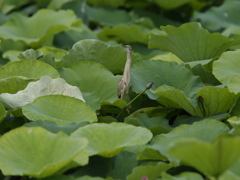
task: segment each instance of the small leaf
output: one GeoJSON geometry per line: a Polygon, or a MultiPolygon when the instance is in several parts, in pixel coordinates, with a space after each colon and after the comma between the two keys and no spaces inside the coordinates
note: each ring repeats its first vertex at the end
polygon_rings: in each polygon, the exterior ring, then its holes
{"type": "Polygon", "coordinates": [[[220,34],[216,33],[211,34],[198,23],[195,22],[187,23],[179,27],[175,27],[170,25],[160,28],[166,33],[165,35],[151,34],[149,42],[149,48],[157,48],[169,51],[173,53],[181,59],[182,61],[187,62],[210,59],[221,55],[221,54],[232,46],[233,46],[235,42],[224,36],[220,34]]]}
{"type": "Polygon", "coordinates": [[[54,122],[59,125],[68,125],[72,123],[77,123],[85,121],[90,122],[92,122],[97,121],[97,117],[95,112],[88,106],[82,101],[73,97],[66,96],[60,95],[46,95],[48,96],[43,96],[36,98],[33,102],[26,105],[22,108],[22,111],[25,116],[30,120],[34,121],[41,120],[46,121],[50,121],[54,122]]]}
{"type": "Polygon", "coordinates": [[[130,175],[127,176],[127,180],[133,180],[142,179],[142,177],[147,176],[148,179],[151,180],[157,179],[157,178],[161,176],[161,173],[166,171],[172,167],[173,166],[162,162],[158,162],[158,163],[142,165],[135,167],[130,175]]]}
{"type": "Polygon", "coordinates": [[[37,51],[33,49],[29,49],[25,51],[21,53],[20,53],[18,57],[20,58],[18,59],[27,59],[31,60],[36,59],[36,60],[43,56],[43,53],[39,51],[37,51]]]}
{"type": "Polygon", "coordinates": [[[213,73],[218,80],[223,84],[227,85],[228,89],[236,94],[240,92],[240,86],[239,88],[240,79],[239,81],[240,75],[240,65],[239,67],[240,59],[240,50],[235,50],[237,51],[231,51],[223,53],[218,60],[214,61],[213,66],[213,73]]]}
{"type": "Polygon", "coordinates": [[[4,105],[0,103],[0,122],[4,119],[7,114],[7,111],[6,111],[4,106],[2,106],[4,105]]]}
{"type": "Polygon", "coordinates": [[[62,78],[52,79],[53,78],[47,76],[43,76],[39,81],[29,83],[27,87],[23,90],[19,91],[15,94],[4,93],[0,95],[0,101],[9,109],[13,109],[13,110],[21,108],[27,104],[31,103],[35,99],[38,97],[46,95],[55,94],[60,94],[68,96],[74,97],[83,101],[85,101],[84,100],[80,91],[77,87],[71,86],[67,84],[65,80],[61,79],[62,78]]]}
{"type": "Polygon", "coordinates": [[[87,147],[87,152],[88,152],[90,156],[98,154],[99,155],[105,157],[111,157],[117,154],[123,149],[128,146],[132,146],[146,144],[152,137],[152,135],[150,131],[144,128],[134,126],[121,123],[116,123],[106,124],[103,123],[99,124],[95,124],[87,125],[75,131],[71,136],[74,137],[83,137],[88,139],[89,143],[87,147]]]}
{"type": "Polygon", "coordinates": [[[185,163],[190,166],[194,167],[206,175],[210,177],[214,177],[216,178],[230,167],[240,156],[239,152],[240,144],[240,137],[219,137],[211,143],[189,138],[190,139],[181,139],[172,143],[169,148],[168,153],[173,156],[181,159],[182,163],[185,163]]]}
{"type": "Polygon", "coordinates": [[[67,165],[82,151],[83,151],[87,144],[87,140],[83,138],[69,138],[66,134],[62,133],[55,134],[51,133],[44,129],[39,127],[27,128],[29,127],[22,127],[10,131],[2,136],[0,140],[0,168],[4,175],[15,175],[24,176],[24,175],[33,177],[40,178],[46,177],[52,175],[67,165]]]}

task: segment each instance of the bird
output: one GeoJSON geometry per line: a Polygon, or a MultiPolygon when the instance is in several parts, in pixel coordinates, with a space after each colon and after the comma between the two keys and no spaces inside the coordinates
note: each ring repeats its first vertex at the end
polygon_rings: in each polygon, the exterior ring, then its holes
{"type": "Polygon", "coordinates": [[[132,49],[130,45],[127,45],[122,47],[126,48],[127,52],[127,57],[124,70],[122,78],[119,83],[118,88],[118,98],[122,99],[124,96],[124,95],[128,94],[128,93],[130,86],[130,73],[132,57],[132,49]]]}

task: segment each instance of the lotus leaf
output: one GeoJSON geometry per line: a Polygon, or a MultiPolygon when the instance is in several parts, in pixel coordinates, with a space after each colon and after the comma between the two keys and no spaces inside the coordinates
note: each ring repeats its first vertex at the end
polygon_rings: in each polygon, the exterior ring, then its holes
{"type": "Polygon", "coordinates": [[[200,19],[202,25],[210,30],[214,31],[218,30],[222,28],[228,27],[230,25],[238,26],[240,25],[238,17],[240,2],[238,1],[230,0],[232,1],[224,1],[224,3],[220,6],[214,7],[214,6],[209,9],[203,13],[199,12],[196,12],[194,16],[195,19],[200,19]]]}
{"type": "Polygon", "coordinates": [[[120,24],[113,27],[106,27],[106,26],[98,33],[98,37],[102,40],[106,41],[113,40],[113,39],[118,42],[121,42],[127,44],[131,43],[136,42],[147,44],[149,35],[152,31],[152,30],[143,26],[134,24],[135,25],[133,25],[120,24]]]}
{"type": "Polygon", "coordinates": [[[20,61],[11,62],[1,67],[0,68],[0,79],[8,78],[11,77],[16,76],[20,76],[35,80],[38,79],[43,76],[59,77],[59,75],[56,69],[45,63],[35,60],[18,60],[20,61]]]}
{"type": "Polygon", "coordinates": [[[22,109],[23,114],[30,120],[34,121],[41,120],[46,121],[50,121],[54,122],[59,125],[68,125],[72,123],[77,123],[85,121],[90,122],[92,122],[97,121],[97,117],[95,112],[88,106],[82,101],[73,97],[66,96],[60,95],[49,95],[45,96],[41,96],[35,99],[32,103],[25,105],[22,109]]]}
{"type": "Polygon", "coordinates": [[[126,147],[131,146],[146,144],[152,137],[152,135],[150,131],[145,128],[140,127],[136,127],[134,126],[121,123],[116,123],[106,124],[103,123],[99,124],[93,124],[82,127],[72,133],[71,137],[83,137],[88,139],[89,143],[87,147],[87,152],[88,152],[90,156],[98,154],[104,157],[111,157],[117,154],[123,149],[126,147]]]}
{"type": "Polygon", "coordinates": [[[27,59],[31,60],[36,59],[36,60],[43,56],[43,53],[39,51],[37,51],[33,49],[29,49],[25,51],[21,53],[20,53],[18,57],[20,58],[18,59],[27,59]]]}
{"type": "Polygon", "coordinates": [[[237,96],[229,91],[227,88],[215,87],[210,87],[212,86],[202,88],[202,89],[197,92],[196,95],[191,98],[187,97],[183,92],[174,88],[162,85],[153,92],[156,94],[161,96],[156,100],[160,103],[166,106],[174,107],[177,108],[181,108],[185,110],[194,116],[211,116],[218,113],[223,113],[228,111],[234,104],[237,98],[237,96]]]}
{"type": "Polygon", "coordinates": [[[220,136],[211,143],[189,138],[187,139],[181,139],[172,143],[171,144],[168,151],[169,154],[180,159],[181,159],[182,163],[189,165],[194,167],[206,175],[210,177],[214,177],[216,178],[228,169],[240,156],[239,152],[240,144],[240,137],[222,137],[220,136]]]}
{"type": "Polygon", "coordinates": [[[151,148],[158,151],[165,156],[171,161],[179,161],[171,156],[167,153],[167,152],[169,148],[169,142],[173,142],[178,141],[183,138],[189,138],[189,137],[198,139],[207,142],[212,142],[216,137],[220,135],[228,132],[229,130],[228,126],[216,120],[212,120],[206,119],[208,120],[204,120],[197,122],[196,122],[191,125],[182,125],[173,129],[170,133],[158,135],[154,137],[149,148],[151,148]]]}
{"type": "Polygon", "coordinates": [[[7,114],[7,111],[6,111],[4,106],[2,106],[4,105],[0,103],[0,123],[7,114]]]}
{"type": "Polygon", "coordinates": [[[1,137],[0,142],[0,168],[4,175],[21,175],[19,176],[27,175],[32,177],[41,178],[46,177],[52,175],[73,161],[76,156],[82,151],[83,151],[87,144],[87,140],[83,138],[72,138],[61,132],[57,134],[50,133],[50,132],[42,128],[38,127],[34,127],[30,128],[26,127],[20,127],[5,134],[1,137]]]}
{"type": "Polygon", "coordinates": [[[113,103],[114,101],[118,99],[117,94],[117,87],[121,77],[119,76],[115,76],[101,64],[91,61],[80,61],[73,64],[73,65],[68,68],[62,68],[58,71],[61,75],[69,84],[77,86],[80,88],[82,93],[83,93],[84,99],[86,99],[86,103],[95,110],[100,108],[100,104],[101,102],[106,101],[113,103]]]}
{"type": "MultiPolygon", "coordinates": [[[[131,83],[133,91],[137,92],[138,93],[144,90],[149,82],[154,82],[154,83],[151,89],[154,90],[158,87],[162,85],[167,85],[183,91],[184,93],[190,97],[194,95],[197,91],[201,89],[204,85],[201,81],[199,77],[193,75],[190,70],[183,66],[173,62],[158,61],[148,60],[144,60],[146,61],[141,61],[132,66],[131,73],[131,83]]],[[[154,99],[158,98],[160,96],[155,95],[150,91],[146,91],[146,92],[149,97],[149,98],[154,99]]]]}
{"type": "Polygon", "coordinates": [[[227,85],[228,89],[236,94],[240,92],[240,88],[239,86],[240,80],[239,82],[240,72],[240,64],[239,66],[240,60],[240,50],[235,50],[237,51],[231,51],[223,53],[217,61],[214,61],[213,66],[213,73],[218,80],[223,84],[227,85]]]}
{"type": "Polygon", "coordinates": [[[185,172],[175,176],[172,176],[164,172],[162,175],[162,179],[165,180],[204,180],[202,176],[199,174],[192,172],[185,172]]]}
{"type": "Polygon", "coordinates": [[[31,17],[27,17],[21,14],[17,14],[4,24],[0,28],[0,38],[5,39],[11,39],[15,41],[22,41],[31,47],[38,47],[41,45],[55,34],[67,29],[76,21],[76,17],[72,10],[64,10],[56,11],[48,9],[41,9],[35,14],[31,17]]]}
{"type": "Polygon", "coordinates": [[[180,0],[176,1],[172,0],[155,0],[153,1],[161,7],[165,9],[173,9],[183,5],[192,1],[193,0],[180,0]]]}
{"type": "Polygon", "coordinates": [[[193,22],[187,23],[179,27],[176,27],[169,25],[160,28],[167,34],[161,35],[155,34],[151,34],[149,42],[149,48],[157,48],[169,51],[173,53],[181,59],[182,61],[187,62],[210,59],[221,55],[221,54],[232,46],[235,45],[236,41],[230,39],[218,33],[210,33],[199,24],[200,23],[193,22]]]}
{"type": "Polygon", "coordinates": [[[74,97],[83,101],[85,101],[84,100],[80,91],[76,86],[72,86],[68,84],[67,84],[65,80],[60,78],[55,79],[51,79],[53,78],[47,76],[43,76],[39,81],[29,83],[27,87],[23,90],[19,91],[15,94],[4,93],[0,95],[0,101],[9,109],[13,109],[13,110],[21,108],[27,104],[31,103],[35,99],[38,97],[46,95],[55,94],[60,94],[68,96],[74,97]]]}
{"type": "Polygon", "coordinates": [[[125,0],[121,0],[117,1],[113,0],[106,0],[102,1],[96,0],[87,0],[87,2],[91,4],[104,6],[104,5],[116,7],[120,6],[124,4],[125,0]]]}
{"type": "Polygon", "coordinates": [[[134,168],[131,174],[127,176],[127,180],[130,180],[143,179],[144,176],[148,178],[147,179],[151,180],[156,179],[162,175],[160,174],[166,171],[172,167],[173,166],[162,162],[158,162],[158,163],[146,165],[141,165],[134,168]]]}
{"type": "Polygon", "coordinates": [[[68,51],[67,55],[62,58],[62,60],[67,67],[68,67],[77,62],[86,60],[87,61],[94,61],[99,63],[102,64],[114,74],[121,73],[123,72],[124,67],[126,60],[127,55],[126,50],[125,48],[118,46],[111,46],[104,43],[98,40],[90,39],[85,39],[87,40],[82,40],[74,44],[72,50],[68,51]]]}

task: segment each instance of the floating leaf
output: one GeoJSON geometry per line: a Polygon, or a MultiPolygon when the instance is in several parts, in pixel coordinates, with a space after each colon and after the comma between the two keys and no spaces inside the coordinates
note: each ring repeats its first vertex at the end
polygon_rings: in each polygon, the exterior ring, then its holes
{"type": "Polygon", "coordinates": [[[173,129],[170,133],[166,134],[163,134],[155,136],[150,145],[149,148],[151,148],[158,151],[165,156],[169,158],[170,161],[175,161],[178,160],[174,158],[167,153],[168,147],[170,142],[174,142],[179,140],[180,139],[185,138],[189,138],[189,137],[198,139],[203,141],[210,142],[218,136],[222,134],[227,133],[229,130],[228,126],[216,120],[212,120],[206,119],[208,120],[204,120],[197,122],[196,122],[191,125],[182,125],[173,129]]]}
{"type": "Polygon", "coordinates": [[[200,174],[192,172],[184,172],[175,176],[172,176],[164,172],[162,175],[162,179],[165,180],[204,180],[202,176],[200,174]]]}
{"type": "Polygon", "coordinates": [[[102,123],[100,124],[95,124],[87,125],[75,131],[71,136],[74,137],[83,137],[88,139],[89,143],[87,147],[87,152],[88,152],[90,156],[98,154],[104,157],[111,157],[117,154],[123,149],[128,146],[132,146],[146,144],[152,137],[152,135],[150,131],[144,128],[134,126],[121,123],[116,123],[106,124],[102,123]]]}
{"type": "Polygon", "coordinates": [[[77,123],[85,121],[90,122],[92,122],[97,121],[97,117],[95,112],[88,106],[82,101],[73,97],[66,96],[60,95],[49,95],[45,96],[42,96],[35,99],[32,103],[25,105],[22,109],[23,114],[30,120],[34,121],[41,120],[46,121],[50,121],[54,122],[59,125],[68,125],[72,123],[77,123]]]}
{"type": "Polygon", "coordinates": [[[74,159],[79,153],[83,151],[87,144],[87,140],[83,138],[72,138],[63,133],[54,134],[42,128],[38,127],[29,128],[27,127],[22,127],[11,131],[2,136],[0,140],[0,168],[4,175],[18,175],[22,176],[25,175],[33,177],[40,178],[46,177],[52,175],[63,168],[74,160],[74,159]]]}
{"type": "Polygon", "coordinates": [[[98,40],[90,39],[86,39],[80,41],[73,45],[73,48],[69,51],[68,51],[67,55],[62,58],[62,60],[67,67],[68,67],[75,63],[79,61],[94,61],[99,63],[102,64],[113,73],[115,74],[122,73],[123,71],[127,56],[126,49],[120,46],[111,46],[102,42],[98,40]]]}
{"type": "Polygon", "coordinates": [[[4,106],[2,106],[4,105],[0,103],[0,123],[7,114],[7,111],[6,111],[4,106]]]}
{"type": "Polygon", "coordinates": [[[14,16],[8,21],[0,27],[0,37],[3,39],[11,39],[15,41],[22,41],[24,42],[31,47],[37,47],[39,46],[50,38],[55,34],[67,29],[76,21],[76,17],[72,10],[61,10],[57,12],[49,9],[41,9],[35,14],[31,17],[27,17],[21,14],[17,14],[14,16]]]}
{"type": "Polygon", "coordinates": [[[235,0],[231,1],[224,1],[224,3],[220,6],[214,6],[212,7],[208,10],[203,13],[199,12],[195,13],[194,18],[196,19],[200,19],[202,25],[208,29],[214,31],[220,30],[221,28],[225,28],[229,26],[230,25],[238,26],[240,25],[238,17],[240,2],[238,1],[233,1],[235,0]]]}
{"type": "MultiPolygon", "coordinates": [[[[182,65],[178,65],[177,63],[171,62],[147,60],[145,60],[135,64],[131,69],[131,82],[132,88],[135,92],[139,93],[143,91],[146,87],[146,85],[150,82],[154,82],[154,83],[151,89],[154,90],[158,87],[162,85],[167,85],[183,91],[184,93],[190,97],[193,95],[200,89],[204,86],[199,77],[194,76],[189,69],[188,69],[182,65]]],[[[155,99],[160,96],[158,96],[154,95],[150,90],[146,91],[146,92],[150,99],[155,99]]]]}
{"type": "Polygon", "coordinates": [[[240,88],[239,86],[240,82],[239,77],[240,79],[240,65],[239,67],[240,59],[240,50],[235,50],[237,51],[231,51],[223,53],[221,57],[216,61],[214,61],[213,66],[213,73],[218,80],[223,84],[227,85],[228,89],[236,94],[240,92],[240,88]]]}
{"type": "Polygon", "coordinates": [[[100,108],[100,103],[104,101],[107,101],[113,103],[117,98],[118,100],[117,93],[117,87],[121,77],[119,76],[115,76],[101,64],[91,61],[79,61],[72,65],[71,67],[67,68],[61,68],[59,73],[60,73],[63,78],[70,84],[73,85],[78,86],[83,94],[84,98],[89,106],[96,110],[100,108]]]}
{"type": "Polygon", "coordinates": [[[195,139],[181,139],[172,143],[171,144],[168,151],[169,154],[180,159],[181,159],[182,163],[192,166],[199,170],[201,172],[210,177],[214,177],[216,178],[230,167],[240,156],[239,152],[240,144],[240,137],[219,137],[211,143],[202,141],[195,139]]]}
{"type": "Polygon", "coordinates": [[[159,88],[154,91],[153,92],[158,95],[162,95],[156,100],[160,103],[166,106],[168,106],[177,108],[181,108],[188,112],[189,113],[194,116],[211,116],[218,113],[223,113],[228,111],[234,104],[237,98],[237,96],[229,91],[227,88],[215,87],[210,87],[212,86],[202,88],[202,89],[197,92],[196,95],[191,98],[190,98],[184,94],[184,92],[174,88],[166,86],[160,86],[159,88]]]}
{"type": "Polygon", "coordinates": [[[4,93],[0,95],[0,101],[9,109],[17,109],[21,108],[27,104],[31,103],[33,101],[38,97],[46,95],[55,94],[60,94],[68,96],[74,97],[83,101],[85,101],[84,100],[80,91],[77,87],[68,85],[65,80],[60,78],[55,79],[51,79],[53,78],[47,76],[43,76],[39,81],[29,83],[27,87],[23,90],[19,91],[15,94],[4,93]]]}
{"type": "Polygon", "coordinates": [[[172,167],[173,166],[162,162],[158,162],[158,163],[142,165],[135,167],[130,175],[127,176],[127,180],[132,180],[141,179],[145,176],[150,180],[156,179],[162,175],[160,174],[166,171],[172,167]]]}
{"type": "Polygon", "coordinates": [[[160,28],[167,34],[161,35],[155,34],[151,34],[149,42],[149,48],[157,48],[169,51],[173,53],[181,59],[182,61],[187,62],[210,59],[221,55],[221,54],[232,46],[235,45],[235,41],[228,38],[218,33],[209,33],[206,29],[202,28],[200,24],[195,22],[187,23],[179,27],[175,27],[170,25],[160,28]]]}
{"type": "Polygon", "coordinates": [[[45,63],[35,60],[18,60],[20,61],[11,62],[1,67],[0,68],[0,79],[8,78],[14,76],[20,76],[35,80],[38,79],[43,76],[59,77],[59,75],[56,69],[55,69],[51,66],[45,63]]]}
{"type": "Polygon", "coordinates": [[[126,44],[136,42],[147,44],[149,35],[154,30],[138,25],[134,24],[129,26],[124,24],[119,24],[113,27],[103,27],[103,29],[98,33],[98,37],[102,40],[106,41],[113,40],[118,42],[122,42],[126,44]]]}
{"type": "Polygon", "coordinates": [[[173,9],[183,5],[192,1],[193,0],[179,0],[177,1],[173,0],[155,0],[153,1],[161,7],[165,9],[173,9]]]}

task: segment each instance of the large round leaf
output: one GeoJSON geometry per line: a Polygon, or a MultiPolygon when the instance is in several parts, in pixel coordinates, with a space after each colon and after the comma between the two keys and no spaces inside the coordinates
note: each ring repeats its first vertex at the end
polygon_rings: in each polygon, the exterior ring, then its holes
{"type": "Polygon", "coordinates": [[[202,28],[200,24],[195,22],[187,23],[179,27],[175,27],[170,25],[160,28],[167,33],[165,35],[151,34],[149,42],[149,48],[158,48],[166,50],[171,52],[178,56],[182,61],[187,62],[210,59],[219,56],[230,47],[234,45],[234,41],[220,34],[216,33],[210,34],[206,29],[202,28]]]}
{"type": "Polygon", "coordinates": [[[115,76],[101,64],[91,61],[79,61],[68,68],[64,68],[60,69],[60,73],[63,78],[69,83],[72,85],[78,86],[83,93],[84,99],[86,99],[87,104],[91,106],[94,109],[99,109],[100,107],[100,102],[105,101],[107,101],[113,103],[117,98],[118,100],[117,94],[117,90],[118,84],[120,80],[120,76],[115,76]]]}
{"type": "Polygon", "coordinates": [[[218,80],[223,84],[227,85],[228,89],[232,92],[236,93],[236,94],[240,92],[240,85],[239,87],[240,81],[240,50],[235,50],[237,51],[231,51],[223,53],[221,57],[216,61],[214,61],[213,66],[213,73],[218,80]]]}
{"type": "Polygon", "coordinates": [[[18,60],[20,61],[11,62],[1,67],[0,68],[0,79],[8,78],[14,76],[22,76],[31,79],[38,79],[43,76],[59,77],[59,75],[56,69],[55,69],[51,66],[43,62],[36,60],[18,60]]]}
{"type": "Polygon", "coordinates": [[[199,139],[203,141],[210,142],[215,138],[220,135],[228,132],[229,130],[228,126],[216,120],[211,120],[207,119],[199,122],[195,122],[194,124],[190,125],[182,125],[176,128],[169,133],[167,134],[163,134],[155,136],[155,137],[151,143],[150,148],[157,150],[164,155],[171,161],[178,161],[167,153],[167,151],[169,148],[169,142],[173,142],[183,138],[187,138],[189,137],[199,139]]]}
{"type": "Polygon", "coordinates": [[[133,146],[145,144],[152,138],[152,134],[151,133],[148,129],[140,127],[136,127],[134,126],[121,123],[115,123],[107,124],[101,123],[103,124],[95,124],[87,125],[75,131],[71,136],[74,137],[83,137],[88,139],[89,143],[87,147],[87,152],[88,152],[90,156],[98,154],[105,157],[111,157],[117,154],[118,153],[124,148],[128,146],[133,146]]]}
{"type": "Polygon", "coordinates": [[[123,71],[127,55],[126,50],[125,48],[118,46],[111,46],[104,43],[98,40],[90,39],[87,39],[80,41],[73,45],[73,48],[69,51],[68,52],[66,56],[64,56],[62,60],[65,64],[68,67],[77,62],[80,61],[88,60],[97,62],[104,65],[105,67],[115,74],[120,73],[123,71]]]}
{"type": "MultiPolygon", "coordinates": [[[[154,82],[152,89],[154,90],[158,87],[162,85],[167,85],[183,91],[186,95],[190,97],[192,96],[200,89],[204,86],[199,77],[194,76],[190,71],[190,70],[186,68],[182,65],[178,65],[177,63],[172,62],[158,61],[146,60],[138,63],[133,66],[131,70],[131,82],[133,90],[138,93],[144,90],[145,89],[147,84],[151,82],[154,82]]],[[[151,91],[146,91],[147,94],[151,99],[155,99],[160,96],[158,96],[154,95],[151,91]]]]}
{"type": "Polygon", "coordinates": [[[25,175],[34,177],[38,178],[42,178],[53,174],[60,170],[70,163],[77,155],[83,151],[87,144],[87,140],[83,138],[72,138],[61,132],[57,134],[50,133],[50,132],[42,128],[38,127],[26,128],[28,127],[22,127],[11,131],[2,136],[0,140],[0,168],[4,175],[18,175],[22,176],[25,175]]]}
{"type": "Polygon", "coordinates": [[[24,115],[30,120],[37,121],[37,120],[50,121],[54,122],[59,125],[67,125],[73,123],[77,123],[85,121],[92,122],[97,121],[96,113],[88,106],[82,101],[73,97],[66,96],[60,95],[46,95],[48,96],[43,96],[39,97],[36,99],[31,103],[25,106],[24,106],[22,110],[24,115]]]}
{"type": "Polygon", "coordinates": [[[201,172],[210,177],[214,177],[216,178],[231,166],[240,156],[239,152],[240,144],[240,137],[219,137],[211,143],[205,142],[195,139],[182,139],[174,142],[170,146],[168,153],[180,159],[184,163],[188,165],[193,166],[201,172]]]}
{"type": "Polygon", "coordinates": [[[41,9],[43,10],[36,11],[38,12],[31,17],[27,17],[21,14],[16,14],[8,21],[3,25],[0,28],[0,37],[4,39],[11,39],[15,41],[22,41],[26,43],[28,45],[32,47],[36,47],[40,46],[43,42],[47,41],[52,36],[70,27],[73,22],[76,21],[76,17],[73,11],[69,10],[63,11],[65,10],[61,10],[57,12],[53,11],[55,10],[45,9],[41,9]]]}
{"type": "Polygon", "coordinates": [[[29,83],[27,87],[23,90],[19,91],[15,94],[4,93],[0,95],[0,101],[9,109],[17,109],[21,108],[25,105],[30,103],[35,99],[38,97],[46,95],[55,94],[60,94],[68,96],[74,97],[83,101],[85,101],[84,100],[80,91],[77,87],[68,85],[65,80],[60,78],[55,79],[51,79],[53,78],[47,76],[43,76],[39,81],[29,83]]]}

